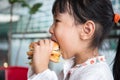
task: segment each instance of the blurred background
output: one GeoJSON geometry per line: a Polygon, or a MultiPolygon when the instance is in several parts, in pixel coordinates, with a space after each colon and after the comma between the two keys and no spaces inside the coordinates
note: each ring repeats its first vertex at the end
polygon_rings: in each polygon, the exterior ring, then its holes
{"type": "MultiPolygon", "coordinates": [[[[50,26],[52,23],[52,15],[51,11],[54,0],[0,0],[0,67],[7,66],[20,66],[29,67],[28,62],[30,61],[28,61],[26,53],[29,49],[28,47],[31,42],[36,41],[40,39],[48,38],[50,37],[50,33],[49,35],[48,30],[50,26]]],[[[120,24],[118,23],[112,31],[110,36],[106,40],[100,49],[100,53],[101,51],[102,55],[106,55],[108,64],[111,66],[112,66],[112,62],[114,58],[116,50],[117,43],[120,36],[120,24]]],[[[120,0],[111,0],[112,4],[113,4],[114,12],[120,14],[120,0]]],[[[55,63],[50,63],[50,67],[53,69],[57,72],[59,71],[62,63],[62,61],[61,59],[61,63],[53,64],[55,63]],[[57,67],[56,67],[53,65],[57,65],[57,67]]]]}

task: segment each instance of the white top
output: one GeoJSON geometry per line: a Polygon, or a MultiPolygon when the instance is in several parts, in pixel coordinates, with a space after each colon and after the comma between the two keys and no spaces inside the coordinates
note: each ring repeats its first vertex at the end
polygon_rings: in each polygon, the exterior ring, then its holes
{"type": "Polygon", "coordinates": [[[93,58],[89,59],[85,62],[81,64],[76,65],[75,67],[71,68],[74,63],[74,59],[67,60],[65,64],[62,72],[57,76],[55,72],[50,70],[51,69],[48,69],[41,73],[37,74],[37,75],[33,73],[32,69],[30,68],[28,72],[28,80],[114,80],[112,74],[111,70],[110,69],[105,60],[104,56],[100,56],[93,58]]]}

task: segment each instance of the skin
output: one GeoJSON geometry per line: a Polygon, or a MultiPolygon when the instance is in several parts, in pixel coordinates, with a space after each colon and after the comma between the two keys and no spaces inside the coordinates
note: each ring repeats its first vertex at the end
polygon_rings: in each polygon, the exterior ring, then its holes
{"type": "Polygon", "coordinates": [[[74,18],[69,14],[67,12],[58,15],[54,15],[54,21],[51,27],[50,28],[49,32],[51,33],[51,40],[48,39],[44,40],[40,40],[39,43],[34,45],[35,49],[33,57],[33,68],[36,74],[44,71],[49,68],[48,67],[50,54],[51,50],[52,52],[53,42],[51,41],[54,41],[58,43],[60,47],[62,53],[61,53],[63,58],[65,59],[69,59],[70,58],[75,57],[75,63],[74,65],[83,63],[84,62],[90,58],[97,56],[98,56],[98,52],[97,48],[91,48],[89,47],[91,42],[94,35],[93,36],[95,29],[95,23],[93,21],[89,20],[85,23],[83,24],[75,24],[74,18]],[[44,64],[43,62],[44,60],[44,64]]]}

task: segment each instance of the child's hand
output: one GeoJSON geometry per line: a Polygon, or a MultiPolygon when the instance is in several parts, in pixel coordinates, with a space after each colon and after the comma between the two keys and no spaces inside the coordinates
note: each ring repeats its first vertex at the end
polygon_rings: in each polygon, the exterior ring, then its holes
{"type": "Polygon", "coordinates": [[[33,57],[33,68],[35,72],[36,73],[40,73],[47,69],[48,69],[49,60],[50,56],[51,51],[52,53],[53,42],[51,40],[45,39],[46,40],[41,40],[37,43],[34,44],[34,48],[33,57]]]}

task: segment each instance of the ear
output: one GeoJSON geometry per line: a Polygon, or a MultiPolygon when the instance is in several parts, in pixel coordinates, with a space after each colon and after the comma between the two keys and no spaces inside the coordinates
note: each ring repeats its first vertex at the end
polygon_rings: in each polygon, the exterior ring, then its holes
{"type": "Polygon", "coordinates": [[[86,40],[92,38],[94,34],[95,30],[95,23],[93,21],[89,20],[85,23],[84,24],[82,27],[82,30],[80,34],[81,38],[81,39],[86,40]]]}

